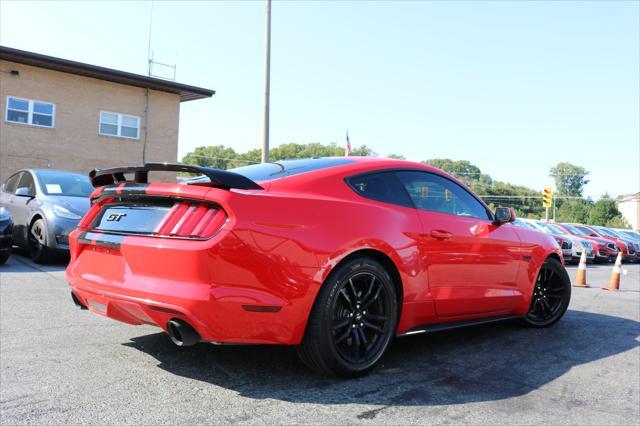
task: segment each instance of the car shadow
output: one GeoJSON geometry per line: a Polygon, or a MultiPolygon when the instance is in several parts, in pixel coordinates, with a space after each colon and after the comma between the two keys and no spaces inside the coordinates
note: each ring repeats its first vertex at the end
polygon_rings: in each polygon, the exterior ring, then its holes
{"type": "Polygon", "coordinates": [[[298,359],[294,348],[282,346],[219,346],[200,344],[186,348],[174,347],[163,333],[137,337],[124,344],[149,354],[159,361],[159,367],[170,373],[222,387],[254,399],[274,399],[291,402],[336,404],[347,403],[382,405],[425,405],[458,404],[502,399],[526,394],[561,376],[574,367],[630,350],[638,346],[639,322],[612,316],[570,310],[558,324],[548,329],[533,329],[511,322],[396,339],[378,367],[367,376],[352,380],[342,380],[320,376],[308,370],[298,359]]]}
{"type": "Polygon", "coordinates": [[[68,253],[56,253],[49,262],[41,264],[37,264],[31,260],[28,250],[14,246],[10,258],[6,265],[11,268],[11,272],[33,272],[34,269],[46,272],[58,272],[66,270],[68,264],[70,259],[68,253]]]}

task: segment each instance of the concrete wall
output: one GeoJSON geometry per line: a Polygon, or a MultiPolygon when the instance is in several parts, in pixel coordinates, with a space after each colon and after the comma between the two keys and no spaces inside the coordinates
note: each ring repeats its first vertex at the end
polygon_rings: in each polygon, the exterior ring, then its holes
{"type": "MultiPolygon", "coordinates": [[[[87,173],[94,168],[141,164],[144,138],[144,125],[145,89],[60,72],[6,61],[0,61],[0,178],[2,182],[13,172],[22,168],[46,168],[49,162],[51,167],[87,173]],[[6,122],[7,95],[48,102],[55,104],[55,129],[45,128],[6,122]],[[98,135],[100,110],[140,116],[139,140],[98,135]],[[11,70],[19,70],[19,75],[10,75],[11,70]]],[[[149,103],[147,149],[146,161],[176,162],[177,158],[178,130],[180,104],[178,95],[157,91],[149,91],[149,103]]]]}

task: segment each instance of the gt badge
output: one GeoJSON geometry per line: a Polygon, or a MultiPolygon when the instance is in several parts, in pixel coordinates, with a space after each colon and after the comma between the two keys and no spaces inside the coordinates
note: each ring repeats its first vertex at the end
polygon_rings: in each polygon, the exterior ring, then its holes
{"type": "Polygon", "coordinates": [[[118,222],[124,217],[126,216],[126,213],[112,213],[114,214],[110,214],[106,219],[106,221],[113,222],[113,221],[118,222]]]}

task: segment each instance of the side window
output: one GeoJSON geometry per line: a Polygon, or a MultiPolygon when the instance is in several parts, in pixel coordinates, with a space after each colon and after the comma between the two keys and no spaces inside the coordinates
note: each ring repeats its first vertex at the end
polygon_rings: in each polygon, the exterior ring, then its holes
{"type": "Polygon", "coordinates": [[[140,119],[141,117],[110,112],[102,111],[100,112],[99,133],[101,135],[112,136],[133,139],[139,139],[140,119]]]}
{"type": "Polygon", "coordinates": [[[466,190],[457,184],[450,180],[432,173],[407,171],[396,172],[398,176],[415,205],[419,209],[441,213],[487,220],[489,216],[485,207],[466,190]]]}
{"type": "Polygon", "coordinates": [[[366,198],[407,207],[414,207],[412,203],[394,172],[381,172],[379,173],[369,174],[361,176],[350,177],[347,181],[356,193],[366,198]]]}
{"type": "Polygon", "coordinates": [[[12,123],[24,124],[42,127],[54,128],[55,119],[55,105],[51,103],[19,98],[8,96],[5,120],[12,123]]]}
{"type": "Polygon", "coordinates": [[[35,187],[35,183],[33,178],[29,172],[24,172],[17,186],[17,188],[24,187],[28,188],[30,193],[31,194],[35,195],[36,193],[35,187]]]}
{"type": "Polygon", "coordinates": [[[3,191],[7,193],[14,193],[17,186],[18,181],[22,173],[22,172],[13,175],[8,178],[4,185],[3,191]]]}

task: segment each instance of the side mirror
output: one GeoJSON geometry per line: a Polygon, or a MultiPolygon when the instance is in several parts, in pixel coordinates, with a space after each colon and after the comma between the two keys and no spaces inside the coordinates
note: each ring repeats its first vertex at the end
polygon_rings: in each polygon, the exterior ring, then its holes
{"type": "Polygon", "coordinates": [[[515,212],[512,208],[506,207],[497,207],[494,216],[494,224],[501,225],[499,224],[514,222],[516,218],[515,212]]]}
{"type": "Polygon", "coordinates": [[[15,194],[16,196],[27,197],[33,197],[36,195],[27,187],[21,187],[16,189],[15,194]]]}

